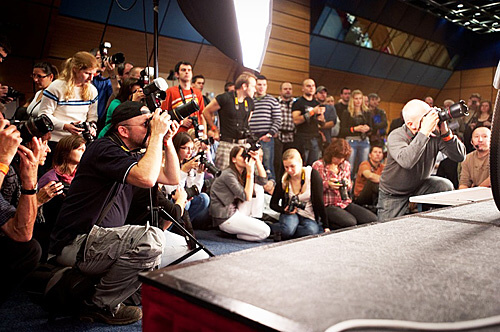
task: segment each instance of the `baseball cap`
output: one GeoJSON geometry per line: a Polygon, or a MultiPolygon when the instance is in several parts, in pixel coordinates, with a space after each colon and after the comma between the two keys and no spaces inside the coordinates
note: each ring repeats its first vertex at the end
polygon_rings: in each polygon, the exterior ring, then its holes
{"type": "Polygon", "coordinates": [[[325,91],[327,92],[327,88],[324,86],[318,86],[315,93],[316,93],[320,92],[325,91]]]}
{"type": "Polygon", "coordinates": [[[146,107],[143,109],[145,105],[139,102],[133,101],[125,101],[118,106],[113,112],[111,122],[112,127],[114,127],[118,124],[129,119],[146,114],[150,114],[150,110],[146,107]]]}

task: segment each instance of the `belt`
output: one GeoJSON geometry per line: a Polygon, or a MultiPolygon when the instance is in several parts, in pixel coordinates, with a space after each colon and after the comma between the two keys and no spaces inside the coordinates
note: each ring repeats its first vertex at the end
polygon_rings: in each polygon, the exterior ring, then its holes
{"type": "Polygon", "coordinates": [[[236,144],[246,144],[247,142],[247,140],[245,139],[234,139],[221,137],[220,140],[222,141],[231,143],[236,144]]]}
{"type": "Polygon", "coordinates": [[[363,141],[367,140],[367,137],[363,138],[359,136],[346,136],[345,139],[348,140],[363,141]]]}

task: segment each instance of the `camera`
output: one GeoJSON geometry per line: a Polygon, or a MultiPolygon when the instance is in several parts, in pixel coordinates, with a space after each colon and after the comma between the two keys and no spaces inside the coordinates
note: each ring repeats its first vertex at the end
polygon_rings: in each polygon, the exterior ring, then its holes
{"type": "MultiPolygon", "coordinates": [[[[185,189],[187,196],[187,200],[189,200],[194,197],[200,194],[200,193],[196,185],[192,185],[191,187],[186,187],[185,189]]],[[[174,196],[176,192],[176,190],[175,190],[171,192],[170,196],[174,196]]]]}
{"type": "Polygon", "coordinates": [[[160,107],[161,101],[166,98],[166,94],[165,90],[168,89],[168,84],[162,77],[154,79],[149,85],[149,77],[143,70],[141,73],[141,86],[143,90],[145,96],[147,106],[152,113],[156,109],[160,107]]]}
{"type": "Polygon", "coordinates": [[[211,162],[207,159],[205,155],[205,151],[200,151],[195,155],[187,160],[186,161],[186,162],[190,161],[198,156],[200,157],[199,160],[200,164],[204,165],[207,172],[217,177],[221,174],[221,170],[220,170],[211,162]]]}
{"type": "Polygon", "coordinates": [[[449,120],[453,118],[458,118],[462,117],[467,116],[469,115],[468,108],[464,100],[460,100],[459,102],[454,104],[449,107],[449,109],[437,109],[440,123],[441,122],[449,120]]]}
{"type": "Polygon", "coordinates": [[[349,199],[350,197],[348,192],[348,188],[345,179],[342,179],[342,180],[338,182],[341,186],[338,190],[339,190],[341,198],[344,201],[349,199]]]}
{"type": "Polygon", "coordinates": [[[294,196],[290,197],[287,205],[289,213],[290,212],[291,212],[296,208],[301,209],[305,209],[306,205],[306,203],[305,202],[301,202],[295,194],[294,196]]]}
{"type": "Polygon", "coordinates": [[[39,138],[45,135],[45,134],[54,130],[54,127],[52,122],[48,116],[44,114],[34,118],[30,118],[25,121],[21,121],[15,120],[11,123],[16,126],[21,135],[22,141],[24,143],[30,142],[34,136],[39,138]]]}
{"type": "Polygon", "coordinates": [[[82,135],[85,140],[86,140],[87,144],[91,143],[95,140],[95,136],[91,134],[90,130],[93,128],[95,130],[96,130],[96,126],[94,123],[90,122],[81,122],[81,123],[74,124],[76,123],[71,123],[76,127],[82,129],[83,129],[82,135]]]}
{"type": "Polygon", "coordinates": [[[206,145],[212,145],[216,142],[215,141],[213,137],[207,137],[206,139],[202,139],[203,135],[204,126],[199,124],[198,119],[198,118],[194,116],[190,116],[189,118],[192,122],[194,128],[195,138],[206,145]]]}
{"type": "Polygon", "coordinates": [[[24,94],[14,89],[14,88],[10,86],[9,85],[8,90],[4,98],[9,98],[16,99],[24,95],[24,94]]]}
{"type": "Polygon", "coordinates": [[[256,151],[260,149],[262,145],[260,144],[258,139],[252,136],[250,136],[247,140],[248,145],[249,143],[249,147],[246,147],[242,154],[242,156],[245,160],[246,159],[250,157],[249,152],[252,151],[256,151]]]}
{"type": "Polygon", "coordinates": [[[123,53],[116,53],[110,56],[108,56],[108,52],[111,47],[111,43],[109,42],[104,42],[100,44],[99,48],[101,56],[102,62],[102,67],[104,67],[104,61],[108,60],[111,64],[120,64],[124,62],[125,61],[125,57],[123,53]]]}
{"type": "Polygon", "coordinates": [[[199,111],[200,107],[195,97],[192,100],[186,103],[181,105],[169,112],[170,115],[172,120],[175,120],[179,122],[188,117],[193,113],[199,111]]]}

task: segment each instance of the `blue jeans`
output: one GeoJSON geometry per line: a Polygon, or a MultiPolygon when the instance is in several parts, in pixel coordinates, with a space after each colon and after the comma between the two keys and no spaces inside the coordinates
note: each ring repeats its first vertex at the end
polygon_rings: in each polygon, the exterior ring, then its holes
{"type": "Polygon", "coordinates": [[[296,214],[287,214],[281,213],[279,220],[281,235],[281,239],[289,239],[293,237],[301,237],[320,233],[320,227],[316,221],[296,214]]]}
{"type": "Polygon", "coordinates": [[[352,152],[349,159],[349,163],[351,164],[351,179],[355,179],[360,163],[368,159],[370,144],[368,138],[362,140],[347,140],[350,145],[352,149],[352,152]]]}
{"type": "Polygon", "coordinates": [[[307,138],[296,136],[294,142],[295,146],[300,153],[303,160],[303,165],[312,165],[315,161],[319,159],[321,150],[320,145],[317,137],[311,138],[307,138]]]}
{"type": "Polygon", "coordinates": [[[261,141],[260,142],[263,152],[263,165],[266,170],[270,171],[272,180],[273,179],[275,179],[274,162],[274,138],[271,138],[269,142],[265,142],[261,141]]]}
{"type": "Polygon", "coordinates": [[[420,186],[411,194],[407,195],[393,195],[384,191],[380,188],[377,208],[378,214],[378,220],[382,221],[401,216],[407,213],[409,204],[409,197],[414,196],[453,190],[453,185],[451,181],[445,178],[436,176],[432,176],[429,178],[424,180],[420,186]]]}
{"type": "Polygon", "coordinates": [[[201,228],[209,216],[208,209],[210,202],[209,196],[205,193],[200,193],[199,195],[195,196],[192,200],[187,203],[185,208],[188,212],[190,217],[191,222],[194,228],[201,228]]]}

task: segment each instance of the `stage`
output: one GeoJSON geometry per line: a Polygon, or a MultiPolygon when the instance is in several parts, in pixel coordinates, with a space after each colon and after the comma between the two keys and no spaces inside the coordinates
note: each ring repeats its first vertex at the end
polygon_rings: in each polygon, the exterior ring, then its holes
{"type": "MultiPolygon", "coordinates": [[[[142,274],[143,288],[144,331],[153,331],[163,326],[170,330],[194,329],[205,326],[204,331],[236,329],[244,330],[323,331],[334,324],[351,319],[369,318],[406,320],[424,322],[454,322],[500,315],[500,213],[491,200],[440,209],[313,237],[268,245],[181,266],[176,266],[142,274]]],[[[480,331],[498,331],[500,326],[495,326],[480,331]]]]}

